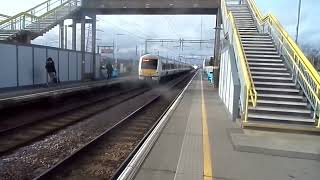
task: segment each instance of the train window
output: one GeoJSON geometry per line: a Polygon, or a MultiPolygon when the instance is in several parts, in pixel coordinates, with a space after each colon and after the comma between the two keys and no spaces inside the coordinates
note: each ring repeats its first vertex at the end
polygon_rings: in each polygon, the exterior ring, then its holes
{"type": "Polygon", "coordinates": [[[143,59],[141,64],[141,68],[144,69],[157,69],[158,61],[158,59],[143,59]]]}

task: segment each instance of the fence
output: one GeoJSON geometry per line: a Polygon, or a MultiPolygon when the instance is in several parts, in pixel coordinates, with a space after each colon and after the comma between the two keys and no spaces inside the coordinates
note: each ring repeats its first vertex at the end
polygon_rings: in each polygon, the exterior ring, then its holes
{"type": "MultiPolygon", "coordinates": [[[[61,82],[74,81],[80,81],[82,78],[81,64],[82,60],[82,54],[80,51],[76,51],[44,46],[34,45],[26,45],[12,44],[4,42],[0,42],[0,88],[35,85],[47,83],[48,82],[48,78],[45,67],[46,59],[51,56],[55,62],[56,70],[61,82]]],[[[85,53],[85,61],[83,62],[84,68],[84,73],[88,74],[93,72],[93,57],[92,53],[85,53]]],[[[99,67],[100,65],[100,57],[101,56],[97,55],[96,62],[96,66],[99,67]]],[[[99,78],[100,73],[97,71],[101,68],[96,68],[95,77],[99,78]]]]}

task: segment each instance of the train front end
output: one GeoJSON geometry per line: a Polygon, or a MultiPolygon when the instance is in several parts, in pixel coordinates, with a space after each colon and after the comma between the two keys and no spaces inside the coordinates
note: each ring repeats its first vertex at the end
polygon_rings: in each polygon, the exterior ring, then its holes
{"type": "Polygon", "coordinates": [[[158,71],[159,59],[157,56],[147,55],[140,57],[139,68],[139,79],[144,80],[154,80],[159,81],[160,79],[158,71]]]}

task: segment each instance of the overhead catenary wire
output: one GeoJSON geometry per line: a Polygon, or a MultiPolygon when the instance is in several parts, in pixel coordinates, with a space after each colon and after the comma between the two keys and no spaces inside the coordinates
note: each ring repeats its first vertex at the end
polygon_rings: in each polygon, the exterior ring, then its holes
{"type": "Polygon", "coordinates": [[[140,39],[147,39],[147,38],[145,35],[144,37],[142,36],[127,30],[122,27],[111,22],[103,19],[101,19],[100,18],[98,19],[112,25],[118,29],[119,29],[126,32],[127,33],[129,34],[127,35],[140,39]]]}

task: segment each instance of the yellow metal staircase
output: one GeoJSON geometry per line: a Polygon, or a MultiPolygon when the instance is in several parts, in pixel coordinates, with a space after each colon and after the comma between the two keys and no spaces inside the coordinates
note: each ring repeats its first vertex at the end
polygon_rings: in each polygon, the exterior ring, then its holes
{"type": "Polygon", "coordinates": [[[243,124],[250,122],[269,122],[275,124],[282,124],[287,123],[289,124],[310,125],[316,128],[320,128],[319,93],[320,77],[313,66],[290,36],[284,29],[274,15],[270,14],[263,16],[257,7],[254,0],[244,0],[241,5],[238,1],[226,0],[222,0],[222,8],[223,30],[234,50],[239,71],[239,75],[242,80],[241,95],[241,104],[243,124]]]}
{"type": "Polygon", "coordinates": [[[27,34],[33,39],[44,34],[44,33],[48,31],[59,23],[67,18],[79,9],[80,5],[81,5],[79,0],[48,0],[24,12],[22,12],[12,17],[8,17],[4,20],[0,22],[0,40],[11,41],[17,41],[27,34]]]}

